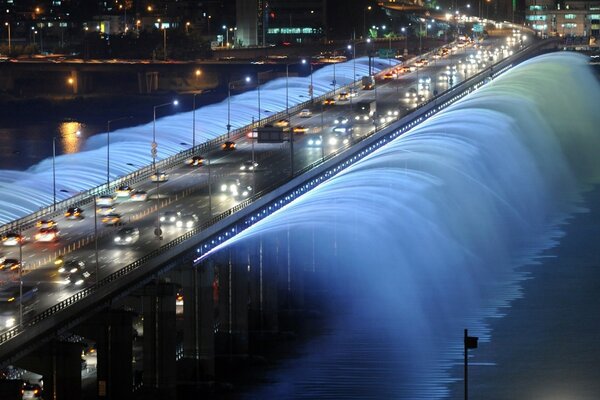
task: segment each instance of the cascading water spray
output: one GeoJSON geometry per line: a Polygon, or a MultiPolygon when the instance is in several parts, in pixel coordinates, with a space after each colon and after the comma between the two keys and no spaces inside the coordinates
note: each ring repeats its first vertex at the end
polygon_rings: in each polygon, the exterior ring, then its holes
{"type": "Polygon", "coordinates": [[[302,271],[309,267],[331,278],[326,287],[329,294],[350,299],[348,309],[330,315],[330,334],[307,345],[303,356],[285,365],[268,380],[277,383],[252,391],[250,398],[445,398],[448,394],[447,383],[460,378],[451,374],[452,367],[462,362],[462,330],[467,326],[484,341],[491,340],[486,318],[501,316],[511,300],[520,295],[520,281],[525,277],[518,267],[535,262],[541,251],[555,245],[562,234],[560,223],[581,206],[580,195],[587,185],[596,183],[600,167],[595,153],[600,145],[596,127],[600,125],[600,117],[592,107],[600,102],[599,84],[582,57],[571,54],[551,54],[533,59],[515,68],[323,184],[247,230],[219,248],[253,246],[260,241],[269,250],[285,241],[292,270],[302,271]]]}

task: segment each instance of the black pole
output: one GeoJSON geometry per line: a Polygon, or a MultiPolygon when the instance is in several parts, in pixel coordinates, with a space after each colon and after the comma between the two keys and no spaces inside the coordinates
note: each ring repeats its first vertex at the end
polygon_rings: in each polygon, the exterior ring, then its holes
{"type": "Polygon", "coordinates": [[[467,346],[468,330],[464,328],[464,400],[468,400],[468,365],[467,346]]]}

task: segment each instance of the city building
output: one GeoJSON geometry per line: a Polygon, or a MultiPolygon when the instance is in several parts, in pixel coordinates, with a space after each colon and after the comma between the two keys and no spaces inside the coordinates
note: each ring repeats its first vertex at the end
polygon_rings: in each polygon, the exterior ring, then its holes
{"type": "Polygon", "coordinates": [[[528,1],[526,7],[526,17],[527,25],[537,32],[538,35],[543,37],[550,36],[568,36],[591,37],[598,38],[600,33],[600,1],[566,1],[563,3],[555,3],[554,1],[542,0],[528,1]]]}
{"type": "Polygon", "coordinates": [[[325,36],[327,24],[326,0],[236,0],[236,23],[237,31],[234,45],[249,46],[286,43],[301,43],[318,41],[325,36]]]}

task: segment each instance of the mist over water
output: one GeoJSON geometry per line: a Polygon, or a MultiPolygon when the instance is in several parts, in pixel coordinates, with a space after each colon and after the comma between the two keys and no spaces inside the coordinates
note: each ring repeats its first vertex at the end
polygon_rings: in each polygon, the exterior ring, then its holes
{"type": "Polygon", "coordinates": [[[511,301],[522,295],[520,282],[529,277],[519,267],[536,264],[542,251],[556,245],[563,234],[561,226],[572,213],[585,209],[579,194],[598,181],[600,138],[598,132],[600,117],[594,108],[600,101],[600,88],[584,57],[566,53],[542,56],[522,64],[497,79],[237,236],[228,246],[245,247],[263,240],[263,249],[286,248],[288,235],[292,271],[309,270],[326,277],[327,296],[322,300],[347,299],[342,308],[328,314],[326,334],[317,336],[300,350],[300,355],[267,376],[268,383],[244,395],[248,398],[375,398],[435,399],[449,396],[448,383],[461,379],[463,328],[482,341],[494,340],[486,322],[507,313],[511,301]]]}
{"type": "MultiPolygon", "coordinates": [[[[53,203],[53,159],[50,157],[24,171],[10,170],[0,170],[0,225],[29,214],[53,203]]],[[[57,156],[55,160],[57,202],[78,193],[105,183],[107,171],[107,133],[102,133],[89,138],[80,152],[57,156]]],[[[151,144],[153,137],[153,122],[142,125],[110,131],[110,179],[125,175],[152,163],[151,144]]],[[[161,160],[191,147],[193,139],[193,113],[189,111],[163,118],[157,118],[155,131],[158,148],[157,160],[161,160]]],[[[312,80],[314,97],[320,96],[334,89],[333,80],[338,88],[351,83],[354,73],[357,79],[369,73],[368,58],[359,58],[353,61],[326,66],[314,71],[312,80]]],[[[196,145],[226,133],[228,107],[226,99],[221,102],[196,109],[196,145]]],[[[257,89],[231,96],[231,123],[232,130],[251,124],[252,118],[259,119],[257,89]]],[[[260,118],[266,118],[286,108],[286,78],[279,78],[260,85],[261,107],[260,118]]],[[[300,77],[290,77],[288,83],[288,103],[290,107],[309,100],[308,87],[311,82],[310,75],[300,77]]],[[[395,60],[384,60],[375,58],[373,62],[373,73],[399,63],[395,60]]],[[[310,67],[306,66],[307,73],[310,67]]]]}

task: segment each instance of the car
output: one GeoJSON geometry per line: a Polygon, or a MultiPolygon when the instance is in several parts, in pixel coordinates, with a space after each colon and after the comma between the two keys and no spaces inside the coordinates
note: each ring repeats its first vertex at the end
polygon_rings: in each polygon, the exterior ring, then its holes
{"type": "Polygon", "coordinates": [[[289,126],[290,124],[289,120],[285,119],[282,119],[277,121],[272,125],[275,127],[280,127],[284,128],[289,126]]]}
{"type": "Polygon", "coordinates": [[[128,185],[120,185],[115,192],[116,197],[130,197],[131,193],[133,192],[133,188],[128,185]]]}
{"type": "Polygon", "coordinates": [[[166,211],[162,213],[161,213],[159,217],[159,221],[163,224],[165,225],[174,224],[176,223],[178,217],[178,213],[174,211],[166,211]]]}
{"type": "Polygon", "coordinates": [[[35,235],[35,240],[39,242],[54,242],[58,241],[59,237],[59,230],[55,227],[51,227],[53,228],[41,228],[35,235]]]}
{"type": "Polygon", "coordinates": [[[330,136],[328,140],[328,144],[331,145],[337,145],[342,144],[346,145],[346,144],[350,143],[350,138],[351,137],[343,135],[335,134],[331,136],[330,136]]]}
{"type": "Polygon", "coordinates": [[[104,215],[101,220],[103,224],[108,225],[114,226],[123,224],[122,223],[122,218],[120,214],[116,213],[111,213],[104,215]]]}
{"type": "Polygon", "coordinates": [[[59,274],[67,274],[74,273],[80,270],[84,270],[85,268],[85,262],[81,261],[73,260],[69,260],[64,262],[59,266],[57,270],[59,274]]]}
{"type": "Polygon", "coordinates": [[[135,227],[127,227],[119,230],[116,234],[114,238],[115,244],[120,245],[127,245],[135,243],[139,238],[139,229],[135,227]]]}
{"type": "Polygon", "coordinates": [[[335,99],[333,98],[327,98],[323,101],[323,105],[335,105],[335,99]]]}
{"type": "Polygon", "coordinates": [[[192,156],[191,158],[186,160],[186,164],[190,166],[202,166],[204,162],[204,158],[201,156],[192,156]]]}
{"type": "Polygon", "coordinates": [[[111,195],[101,195],[103,196],[99,196],[96,201],[97,206],[112,206],[115,204],[115,200],[113,196],[111,195]]]}
{"type": "Polygon", "coordinates": [[[97,214],[101,215],[102,216],[106,216],[110,214],[114,213],[114,207],[111,205],[98,205],[96,209],[97,214]]]}
{"type": "Polygon", "coordinates": [[[401,73],[410,73],[412,71],[411,67],[407,66],[403,66],[400,70],[401,73]]]}
{"type": "Polygon", "coordinates": [[[303,118],[307,118],[312,116],[312,114],[311,110],[307,109],[302,109],[299,114],[299,117],[303,118]]]}
{"type": "Polygon", "coordinates": [[[51,228],[57,225],[55,221],[51,219],[43,219],[36,222],[36,226],[39,228],[51,228]]]}
{"type": "Polygon", "coordinates": [[[351,89],[349,93],[349,97],[353,98],[358,96],[358,90],[353,88],[354,89],[351,89]]]}
{"type": "Polygon", "coordinates": [[[6,260],[5,258],[1,264],[0,262],[0,271],[10,271],[17,270],[19,269],[21,264],[19,260],[18,259],[6,258],[6,260]]]}
{"type": "Polygon", "coordinates": [[[427,66],[428,65],[428,61],[426,59],[422,58],[420,59],[414,63],[414,65],[419,67],[423,66],[427,66]]]}
{"type": "Polygon", "coordinates": [[[322,138],[319,134],[318,136],[316,136],[309,138],[308,142],[308,146],[313,147],[320,147],[322,144],[322,138]]]}
{"type": "Polygon", "coordinates": [[[254,160],[245,160],[240,167],[240,170],[243,171],[251,171],[255,170],[258,166],[260,164],[254,160]]]}
{"type": "Polygon", "coordinates": [[[42,392],[41,386],[37,384],[25,383],[24,383],[22,388],[21,389],[21,397],[23,400],[28,399],[37,399],[41,398],[42,392]]]}
{"type": "Polygon", "coordinates": [[[2,237],[2,244],[5,246],[18,246],[24,244],[25,240],[25,239],[21,234],[12,232],[11,232],[4,234],[2,237]]]}
{"type": "Polygon", "coordinates": [[[231,141],[226,141],[221,145],[222,150],[226,151],[230,151],[235,150],[236,146],[235,142],[231,141]]]}
{"type": "Polygon", "coordinates": [[[389,122],[399,117],[399,111],[397,110],[389,110],[382,116],[385,118],[386,122],[389,122]]]}
{"type": "Polygon", "coordinates": [[[308,132],[309,128],[301,125],[297,125],[299,126],[296,126],[292,129],[294,133],[303,134],[308,132]]]}
{"type": "Polygon", "coordinates": [[[253,189],[252,186],[245,186],[241,183],[239,179],[228,179],[221,183],[220,187],[220,191],[225,194],[231,195],[235,197],[245,197],[249,196],[253,189]]]}
{"type": "Polygon", "coordinates": [[[338,95],[338,100],[341,101],[348,101],[350,96],[348,92],[340,92],[338,95]]]}
{"type": "Polygon", "coordinates": [[[146,201],[148,195],[146,191],[140,190],[135,190],[135,191],[131,193],[130,200],[133,201],[146,201]]]}
{"type": "Polygon", "coordinates": [[[78,269],[77,271],[68,274],[65,278],[65,283],[67,284],[71,284],[76,286],[80,286],[84,284],[86,281],[91,275],[91,273],[87,271],[78,269]]]}
{"type": "Polygon", "coordinates": [[[385,73],[383,77],[384,80],[389,80],[394,78],[395,77],[393,73],[389,72],[387,73],[385,73]]]}
{"type": "Polygon", "coordinates": [[[77,207],[71,207],[65,212],[64,216],[65,214],[66,219],[74,220],[75,219],[83,219],[83,211],[81,208],[77,207]]]}
{"type": "Polygon", "coordinates": [[[347,123],[349,121],[348,117],[344,116],[338,116],[334,121],[335,124],[337,125],[342,124],[342,125],[347,123]]]}
{"type": "Polygon", "coordinates": [[[196,214],[178,214],[178,217],[176,223],[176,227],[181,228],[193,228],[198,222],[198,218],[196,214]]]}
{"type": "Polygon", "coordinates": [[[340,125],[338,125],[334,126],[332,130],[337,133],[348,134],[352,132],[353,131],[353,127],[352,125],[342,124],[340,125]]]}
{"type": "Polygon", "coordinates": [[[168,174],[159,171],[155,171],[150,177],[151,181],[154,182],[164,182],[168,181],[168,174]]]}

